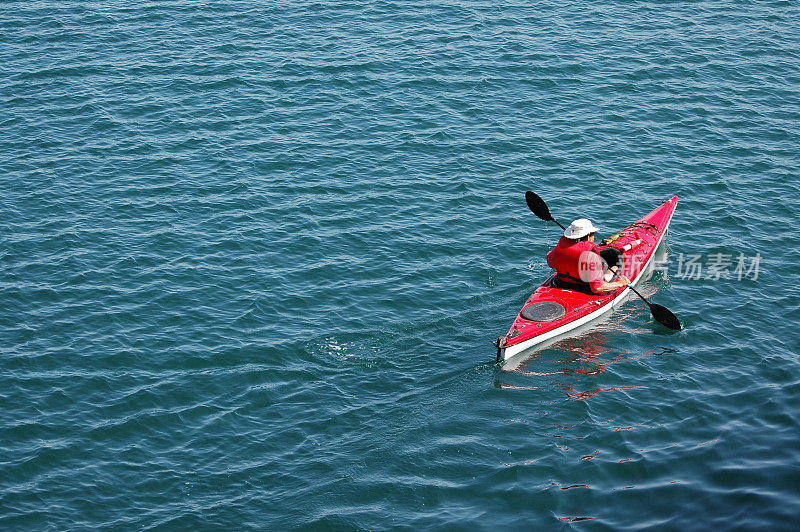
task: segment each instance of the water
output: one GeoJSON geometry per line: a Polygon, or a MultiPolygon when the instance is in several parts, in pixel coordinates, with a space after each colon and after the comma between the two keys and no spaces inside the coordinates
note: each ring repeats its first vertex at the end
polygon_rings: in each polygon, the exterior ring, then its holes
{"type": "Polygon", "coordinates": [[[0,17],[0,190],[0,526],[5,529],[141,528],[488,529],[793,529],[800,514],[800,436],[796,275],[800,117],[800,18],[797,2],[524,2],[452,1],[429,4],[402,2],[175,2],[6,2],[0,17]],[[541,194],[561,223],[586,215],[610,235],[675,193],[681,197],[669,238],[670,263],[642,289],[681,318],[686,329],[672,334],[653,323],[643,303],[631,301],[603,325],[537,354],[512,373],[496,367],[490,341],[505,332],[527,296],[548,274],[543,255],[558,239],[558,229],[535,218],[523,203],[526,188],[541,194]],[[713,255],[722,253],[730,279],[705,278],[713,255]],[[686,261],[696,255],[703,275],[687,274],[686,261]]]}

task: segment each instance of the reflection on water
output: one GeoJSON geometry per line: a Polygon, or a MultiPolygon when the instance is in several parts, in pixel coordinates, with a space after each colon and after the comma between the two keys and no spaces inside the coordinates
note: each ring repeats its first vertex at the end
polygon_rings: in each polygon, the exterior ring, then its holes
{"type": "Polygon", "coordinates": [[[639,388],[639,386],[623,386],[604,388],[597,388],[581,392],[569,393],[570,390],[574,390],[574,388],[570,386],[565,386],[567,396],[574,400],[587,400],[595,396],[600,392],[615,391],[639,388]]]}
{"type": "MultiPolygon", "coordinates": [[[[577,395],[574,386],[553,379],[554,377],[571,375],[596,376],[606,371],[609,366],[627,358],[628,351],[620,350],[613,353],[608,340],[608,335],[602,331],[588,332],[582,336],[561,340],[550,348],[535,354],[519,366],[514,372],[498,373],[495,378],[495,385],[502,388],[519,389],[540,389],[543,383],[551,383],[563,388],[569,397],[577,395]],[[517,383],[505,382],[510,378],[521,377],[540,379],[537,383],[517,383]]],[[[597,389],[594,393],[604,390],[597,389]]]]}
{"type": "Polygon", "coordinates": [[[651,334],[651,329],[635,326],[631,329],[627,324],[648,310],[642,305],[629,304],[614,313],[613,319],[600,324],[578,336],[562,339],[545,349],[531,354],[513,368],[504,367],[495,373],[494,385],[499,388],[519,390],[540,390],[557,389],[571,400],[586,401],[603,392],[614,392],[639,388],[638,383],[608,386],[588,386],[584,377],[595,377],[604,373],[613,365],[623,362],[675,353],[676,349],[669,347],[660,347],[637,353],[614,347],[613,335],[617,333],[632,334],[651,334]]]}

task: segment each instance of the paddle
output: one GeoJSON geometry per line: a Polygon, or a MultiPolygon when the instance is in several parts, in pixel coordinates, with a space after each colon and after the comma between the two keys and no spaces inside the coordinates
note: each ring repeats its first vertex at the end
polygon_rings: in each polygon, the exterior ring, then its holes
{"type": "Polygon", "coordinates": [[[553,218],[546,203],[536,194],[531,191],[526,191],[525,196],[528,207],[536,216],[545,221],[553,221],[564,230],[566,230],[566,228],[553,218]]]}
{"type": "MultiPolygon", "coordinates": [[[[665,307],[657,304],[651,303],[643,296],[630,284],[626,285],[647,304],[651,311],[653,318],[664,326],[673,330],[681,330],[681,325],[677,317],[669,310],[665,307]]],[[[526,191],[525,196],[528,207],[536,216],[545,221],[553,221],[563,229],[567,229],[553,218],[546,203],[536,194],[531,191],[526,191]]]]}
{"type": "Polygon", "coordinates": [[[657,304],[651,303],[630,284],[626,285],[648,305],[655,320],[668,328],[674,330],[680,330],[682,327],[678,319],[670,310],[663,306],[657,304]]]}

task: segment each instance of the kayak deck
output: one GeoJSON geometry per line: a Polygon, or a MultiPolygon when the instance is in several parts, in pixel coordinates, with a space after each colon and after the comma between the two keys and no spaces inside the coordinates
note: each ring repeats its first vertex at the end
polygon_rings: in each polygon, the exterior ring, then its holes
{"type": "MultiPolygon", "coordinates": [[[[552,286],[556,276],[554,272],[526,301],[506,335],[496,341],[498,362],[505,361],[522,352],[554,340],[579,327],[602,317],[614,307],[623,302],[630,289],[625,286],[604,294],[591,294],[552,286]]],[[[622,252],[622,266],[619,273],[626,275],[634,286],[640,279],[642,274],[650,263],[667,230],[679,198],[674,196],[651,212],[612,237],[609,246],[622,252]]]]}

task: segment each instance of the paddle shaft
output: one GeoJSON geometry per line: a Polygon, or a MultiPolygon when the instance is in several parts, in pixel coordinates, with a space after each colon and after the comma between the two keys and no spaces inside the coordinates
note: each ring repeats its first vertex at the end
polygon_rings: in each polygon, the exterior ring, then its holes
{"type": "Polygon", "coordinates": [[[652,304],[640,293],[631,285],[633,284],[627,284],[628,289],[629,288],[638,296],[652,309],[652,304]]]}

